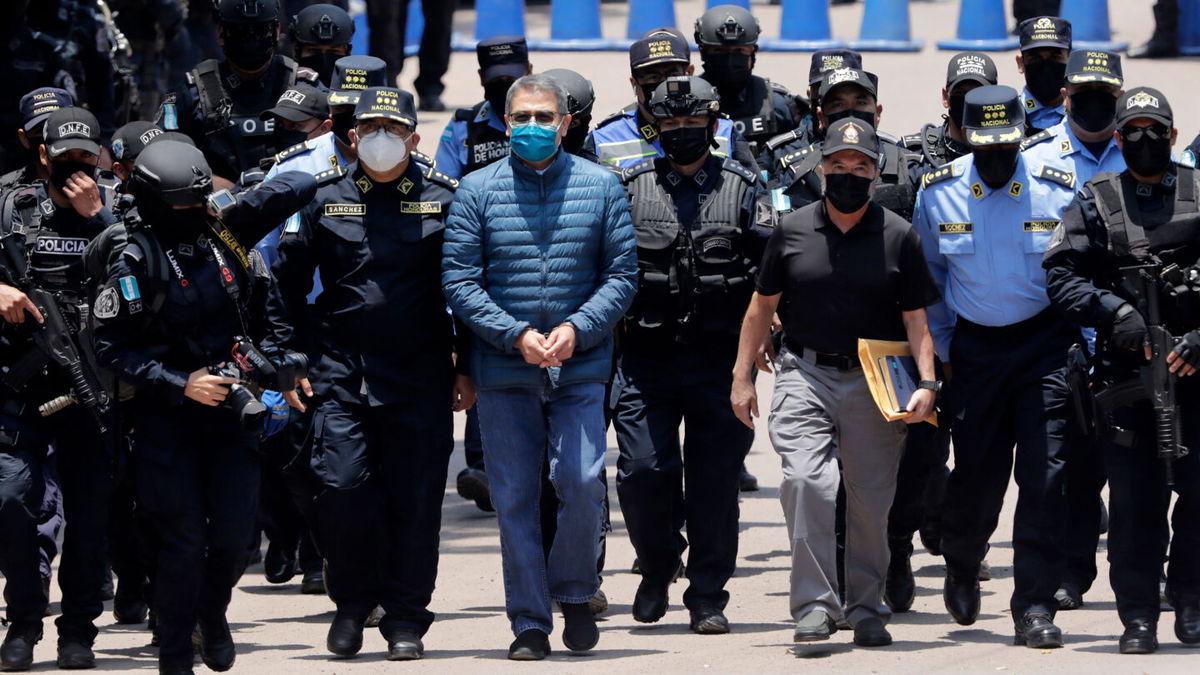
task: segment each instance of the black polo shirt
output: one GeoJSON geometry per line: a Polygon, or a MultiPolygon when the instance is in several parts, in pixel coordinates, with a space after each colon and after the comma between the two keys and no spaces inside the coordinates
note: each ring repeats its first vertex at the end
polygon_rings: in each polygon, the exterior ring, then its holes
{"type": "Polygon", "coordinates": [[[918,233],[899,216],[872,202],[860,223],[843,234],[828,218],[823,199],[786,215],[769,238],[757,280],[757,292],[762,295],[782,294],[779,310],[787,345],[793,352],[805,347],[821,352],[848,355],[857,354],[857,338],[907,340],[901,313],[927,307],[940,299],[924,258],[918,233]]]}

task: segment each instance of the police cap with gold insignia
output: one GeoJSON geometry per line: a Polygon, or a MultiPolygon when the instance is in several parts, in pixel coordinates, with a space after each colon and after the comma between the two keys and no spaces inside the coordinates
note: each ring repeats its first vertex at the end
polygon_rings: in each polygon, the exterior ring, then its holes
{"type": "Polygon", "coordinates": [[[1070,50],[1072,45],[1072,27],[1069,21],[1060,17],[1041,16],[1027,19],[1019,24],[1018,32],[1021,51],[1045,47],[1057,48],[1070,50]]]}
{"type": "Polygon", "coordinates": [[[986,53],[972,51],[958,53],[951,58],[948,65],[946,83],[946,91],[952,91],[960,84],[966,82],[976,82],[983,86],[994,85],[998,83],[998,72],[995,63],[986,53]]]}
{"type": "Polygon", "coordinates": [[[686,38],[678,31],[672,28],[663,27],[651,31],[630,46],[629,53],[631,71],[636,70],[642,67],[664,63],[681,63],[687,65],[690,61],[690,49],[686,38]]]}
{"type": "Polygon", "coordinates": [[[380,118],[396,121],[414,128],[417,124],[416,109],[413,94],[395,88],[381,87],[373,87],[364,92],[355,108],[354,115],[356,120],[380,118]]]}
{"type": "Polygon", "coordinates": [[[386,63],[377,57],[362,55],[352,55],[338,59],[335,63],[334,74],[328,100],[329,106],[350,105],[358,104],[361,93],[371,87],[383,87],[386,82],[386,63]]]}
{"type": "Polygon", "coordinates": [[[1121,88],[1123,84],[1123,76],[1120,56],[1116,53],[1097,50],[1085,50],[1081,49],[1070,53],[1065,73],[1065,80],[1071,84],[1081,84],[1099,82],[1121,88]]]}
{"type": "Polygon", "coordinates": [[[1010,87],[1001,85],[993,85],[974,89],[966,94],[963,118],[963,126],[969,143],[974,146],[1019,143],[1024,136],[1025,114],[1018,93],[1010,87]]]}
{"type": "Polygon", "coordinates": [[[872,126],[863,121],[856,118],[844,118],[834,123],[827,132],[821,147],[822,155],[827,157],[844,150],[855,150],[865,155],[873,161],[877,162],[879,157],[879,142],[875,131],[872,126]]]}
{"type": "Polygon", "coordinates": [[[34,89],[21,97],[19,104],[20,113],[23,120],[22,128],[27,132],[32,130],[47,119],[54,112],[61,108],[75,105],[72,95],[63,89],[48,87],[34,89]]]}
{"type": "Polygon", "coordinates": [[[820,83],[827,72],[841,68],[862,69],[862,58],[860,53],[849,49],[828,49],[815,51],[811,57],[809,73],[809,86],[820,83]]]}
{"type": "Polygon", "coordinates": [[[871,74],[856,68],[838,68],[825,73],[820,87],[818,97],[822,102],[831,91],[838,87],[852,85],[860,87],[873,96],[877,96],[877,80],[871,74]]]}
{"type": "Polygon", "coordinates": [[[1170,106],[1166,98],[1159,90],[1148,87],[1135,87],[1122,95],[1117,104],[1116,121],[1117,127],[1122,127],[1128,122],[1138,118],[1147,118],[1163,124],[1169,127],[1173,127],[1173,114],[1170,106]]]}

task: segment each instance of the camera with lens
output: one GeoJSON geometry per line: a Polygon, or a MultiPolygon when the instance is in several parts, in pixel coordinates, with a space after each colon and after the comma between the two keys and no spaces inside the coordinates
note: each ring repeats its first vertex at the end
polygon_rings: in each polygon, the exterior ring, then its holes
{"type": "Polygon", "coordinates": [[[211,374],[238,379],[238,383],[232,385],[223,405],[236,413],[243,428],[250,431],[261,431],[269,411],[261,401],[261,390],[268,389],[284,392],[294,389],[296,380],[308,377],[308,359],[303,353],[289,352],[275,359],[269,358],[248,338],[240,336],[235,338],[231,353],[231,360],[209,368],[211,374]]]}

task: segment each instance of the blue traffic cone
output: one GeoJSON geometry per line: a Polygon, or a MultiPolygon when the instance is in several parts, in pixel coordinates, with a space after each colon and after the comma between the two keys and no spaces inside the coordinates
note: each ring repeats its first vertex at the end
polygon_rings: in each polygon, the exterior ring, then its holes
{"type": "MultiPolygon", "coordinates": [[[[476,0],[476,11],[475,42],[495,37],[514,35],[525,36],[524,7],[524,0],[476,0]]],[[[474,44],[470,44],[469,49],[474,49],[474,44]]]]}
{"type": "Polygon", "coordinates": [[[734,5],[742,7],[748,10],[750,9],[750,0],[707,0],[706,7],[710,9],[716,6],[723,5],[734,5]]]}
{"type": "Polygon", "coordinates": [[[583,51],[593,51],[617,48],[616,42],[602,38],[599,0],[552,0],[551,11],[551,37],[547,39],[529,39],[530,49],[583,51]]]}
{"type": "Polygon", "coordinates": [[[844,41],[832,39],[829,15],[828,0],[782,0],[780,38],[763,40],[760,45],[764,50],[783,51],[812,51],[842,47],[846,45],[844,41]]]}
{"type": "MultiPolygon", "coordinates": [[[[405,56],[413,56],[419,54],[420,44],[424,28],[424,18],[422,8],[422,0],[413,0],[408,7],[408,14],[406,24],[405,47],[405,56]]],[[[431,2],[435,2],[438,0],[426,0],[431,2]]]]}
{"type": "Polygon", "coordinates": [[[1114,52],[1123,51],[1128,48],[1129,42],[1112,41],[1107,0],[1062,0],[1059,16],[1070,21],[1072,25],[1072,48],[1110,51],[1114,52]]]}
{"type": "Polygon", "coordinates": [[[661,27],[672,27],[676,25],[673,0],[629,0],[628,9],[628,19],[626,37],[630,43],[639,39],[644,35],[654,29],[661,27]]]}
{"type": "Polygon", "coordinates": [[[942,40],[937,43],[939,49],[948,50],[1006,51],[1016,49],[1019,44],[1019,39],[1009,33],[1006,24],[1006,16],[1003,0],[961,0],[956,39],[942,40]]]}
{"type": "Polygon", "coordinates": [[[358,55],[365,55],[369,54],[369,27],[365,10],[360,5],[358,10],[353,9],[350,11],[352,20],[354,25],[354,32],[351,43],[351,54],[358,55]]]}
{"type": "Polygon", "coordinates": [[[919,51],[923,45],[923,40],[912,40],[908,7],[908,0],[865,0],[865,5],[859,39],[850,42],[850,48],[860,51],[919,51]]]}
{"type": "Polygon", "coordinates": [[[1181,53],[1187,55],[1200,55],[1200,0],[1183,0],[1180,4],[1179,23],[1179,48],[1181,53]]]}

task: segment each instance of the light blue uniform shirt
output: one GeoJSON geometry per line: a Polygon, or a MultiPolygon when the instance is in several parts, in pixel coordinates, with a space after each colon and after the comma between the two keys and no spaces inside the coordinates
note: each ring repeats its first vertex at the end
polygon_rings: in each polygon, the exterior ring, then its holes
{"type": "Polygon", "coordinates": [[[1066,115],[1064,105],[1061,104],[1055,107],[1044,107],[1027,89],[1022,89],[1022,100],[1025,110],[1027,124],[1042,131],[1058,124],[1064,120],[1066,115]]]}
{"type": "MultiPolygon", "coordinates": [[[[591,131],[585,147],[591,148],[603,164],[610,167],[623,169],[635,166],[649,159],[663,156],[657,131],[649,122],[639,129],[637,108],[634,104],[607,118],[591,131]]],[[[718,145],[711,154],[720,157],[731,157],[732,120],[720,117],[714,137],[718,145]]]]}
{"type": "MultiPolygon", "coordinates": [[[[469,162],[466,140],[469,122],[452,118],[445,128],[440,138],[435,158],[437,170],[455,179],[461,179],[469,162]]],[[[478,120],[486,116],[488,125],[502,133],[507,128],[502,116],[492,111],[490,104],[485,101],[477,116],[478,120]]]]}
{"type": "Polygon", "coordinates": [[[1062,212],[1075,196],[1073,176],[1049,167],[1056,180],[1042,176],[1043,167],[1032,166],[1020,157],[1014,175],[1005,186],[994,190],[981,181],[973,165],[973,155],[968,154],[928,175],[917,196],[913,224],[919,234],[931,272],[945,302],[929,309],[929,320],[936,351],[943,360],[949,360],[949,346],[957,315],[984,326],[1006,326],[1029,319],[1049,306],[1042,258],[1062,212]]]}
{"type": "MultiPolygon", "coordinates": [[[[295,146],[280,153],[285,158],[276,162],[268,172],[264,180],[270,180],[280,173],[288,171],[300,171],[314,176],[337,166],[344,167],[350,163],[339,151],[335,142],[335,136],[331,131],[321,136],[305,141],[306,150],[302,150],[295,146]]],[[[260,251],[268,267],[272,266],[276,257],[282,230],[299,217],[298,212],[265,236],[255,247],[260,251]]],[[[319,273],[315,273],[313,288],[308,297],[308,301],[311,305],[322,291],[319,273]]]]}

